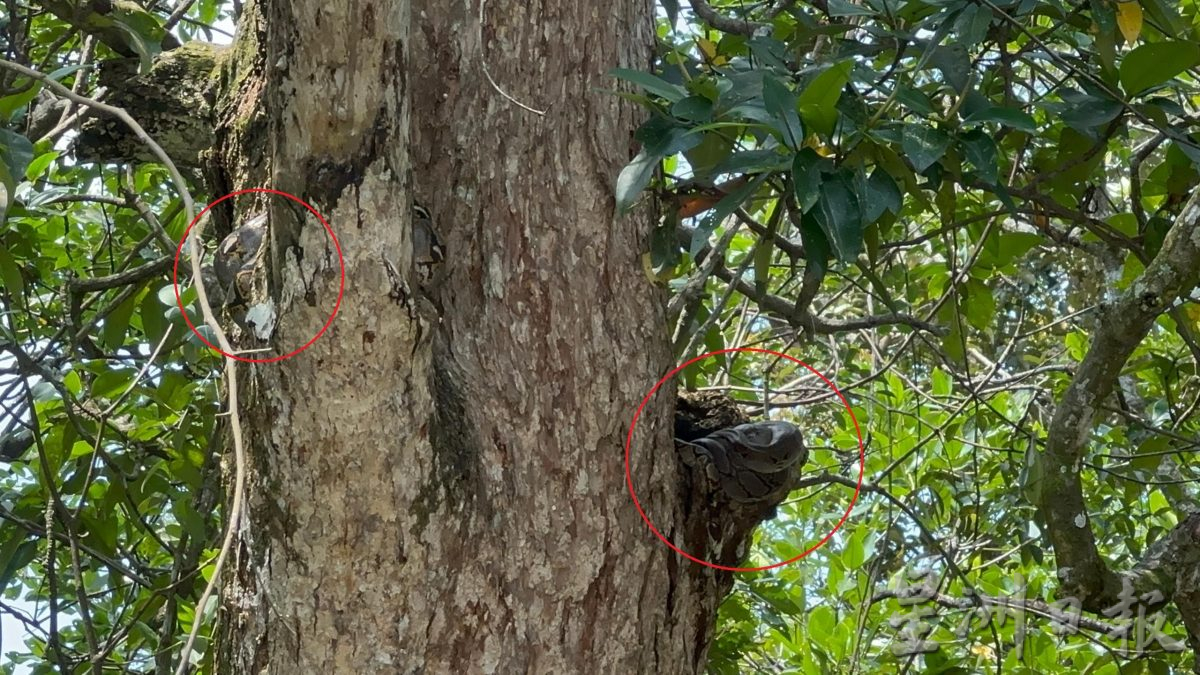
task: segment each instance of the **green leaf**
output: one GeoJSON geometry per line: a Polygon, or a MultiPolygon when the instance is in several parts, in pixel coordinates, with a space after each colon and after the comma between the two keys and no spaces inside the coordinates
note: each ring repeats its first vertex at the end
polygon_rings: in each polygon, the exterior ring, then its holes
{"type": "Polygon", "coordinates": [[[82,390],[82,383],[77,370],[71,370],[64,375],[62,381],[64,386],[72,396],[78,396],[82,390]]]}
{"type": "Polygon", "coordinates": [[[35,99],[42,86],[42,82],[38,80],[31,83],[26,79],[22,79],[11,85],[13,90],[28,86],[26,90],[0,98],[0,119],[10,121],[16,111],[26,106],[35,99]]]}
{"type": "Polygon", "coordinates": [[[1028,503],[1035,504],[1040,503],[1045,477],[1044,468],[1040,460],[1040,455],[1036,449],[1036,444],[1030,442],[1025,453],[1023,465],[1019,478],[1022,493],[1028,503]]]}
{"type": "Polygon", "coordinates": [[[106,370],[97,377],[92,384],[91,391],[91,396],[97,398],[115,398],[123,392],[133,378],[133,373],[126,370],[106,370]]]}
{"type": "Polygon", "coordinates": [[[1171,0],[1140,0],[1144,10],[1164,32],[1168,37],[1179,38],[1184,30],[1185,25],[1171,0]]]}
{"type": "Polygon", "coordinates": [[[916,171],[922,172],[941,158],[949,147],[952,141],[951,137],[939,130],[928,126],[907,123],[901,145],[916,171]]]}
{"type": "Polygon", "coordinates": [[[73,459],[92,454],[94,450],[94,446],[89,442],[82,440],[77,440],[74,443],[68,457],[69,459],[73,459]]]}
{"type": "Polygon", "coordinates": [[[995,263],[998,266],[1006,265],[1020,258],[1035,247],[1042,243],[1042,236],[1034,233],[1014,232],[1004,232],[999,235],[999,252],[996,256],[995,263]]]}
{"type": "Polygon", "coordinates": [[[998,155],[996,146],[990,135],[976,128],[964,134],[960,138],[960,143],[966,158],[975,168],[980,177],[989,184],[998,181],[998,155]]]}
{"type": "MultiPolygon", "coordinates": [[[[12,85],[13,90],[28,86],[28,89],[0,98],[0,119],[11,120],[16,111],[34,101],[44,85],[41,80],[35,80],[31,82],[27,79],[21,79],[12,85]]],[[[60,81],[68,75],[78,70],[92,67],[87,64],[76,64],[58,69],[48,74],[49,78],[55,81],[60,81]]]]}
{"type": "Polygon", "coordinates": [[[631,69],[618,68],[609,71],[609,75],[635,84],[651,94],[656,95],[673,103],[682,99],[688,94],[683,87],[668,82],[657,76],[650,73],[631,69]]]}
{"type": "Polygon", "coordinates": [[[751,150],[732,154],[712,170],[713,174],[731,173],[738,174],[768,172],[785,170],[789,165],[789,159],[790,153],[786,154],[775,149],[769,150],[751,150]]]}
{"type": "Polygon", "coordinates": [[[963,44],[939,45],[930,54],[929,63],[941,72],[946,82],[956,91],[962,91],[966,88],[972,68],[971,61],[966,48],[963,44]]]}
{"type": "Polygon", "coordinates": [[[800,118],[796,110],[796,100],[792,91],[775,77],[765,73],[763,81],[763,98],[764,106],[771,115],[772,119],[772,126],[779,134],[784,144],[793,151],[799,148],[804,138],[800,118]]]}
{"type": "Polygon", "coordinates": [[[754,275],[756,292],[761,293],[766,292],[773,252],[774,250],[774,238],[762,237],[754,250],[754,258],[753,262],[755,271],[754,275]]]}
{"type": "Polygon", "coordinates": [[[1030,133],[1036,132],[1036,124],[1034,120],[1029,114],[1016,109],[1000,107],[991,107],[981,109],[970,115],[963,120],[964,127],[985,123],[996,123],[1030,133]]]}
{"type": "Polygon", "coordinates": [[[123,345],[131,316],[136,306],[137,294],[133,294],[126,299],[104,318],[103,326],[101,334],[101,342],[108,351],[114,351],[123,345]]]}
{"type": "Polygon", "coordinates": [[[848,0],[829,0],[827,5],[830,17],[874,16],[878,13],[868,7],[853,3],[848,0]]]}
{"type": "Polygon", "coordinates": [[[25,176],[27,180],[33,181],[41,177],[43,173],[47,170],[52,162],[60,156],[57,150],[43,153],[33,160],[26,169],[25,176]]]}
{"type": "Polygon", "coordinates": [[[803,90],[798,99],[799,109],[805,123],[821,134],[828,137],[833,133],[838,117],[836,105],[849,79],[853,63],[847,59],[832,66],[815,76],[803,90]]]}
{"type": "MultiPolygon", "coordinates": [[[[6,536],[6,542],[0,550],[0,589],[7,588],[8,583],[17,572],[25,568],[37,557],[38,549],[38,540],[20,536],[6,536]]],[[[12,531],[8,535],[16,535],[12,531]]]]}
{"type": "Polygon", "coordinates": [[[817,223],[832,245],[835,255],[843,262],[852,262],[861,250],[863,239],[862,213],[854,185],[853,175],[845,171],[827,177],[821,186],[818,201],[812,213],[817,223]]]}
{"type": "Polygon", "coordinates": [[[701,140],[701,134],[697,131],[679,125],[675,120],[656,115],[643,124],[634,134],[635,139],[641,143],[645,151],[661,158],[685,151],[699,144],[701,140]]]}
{"type": "Polygon", "coordinates": [[[616,182],[615,195],[617,211],[622,214],[630,209],[653,176],[661,160],[660,156],[648,155],[644,149],[627,165],[621,171],[616,182]]]}
{"type": "Polygon", "coordinates": [[[817,203],[822,177],[821,167],[828,162],[822,158],[811,148],[803,148],[794,157],[792,167],[794,193],[801,213],[807,212],[817,203]]]}
{"type": "MultiPolygon", "coordinates": [[[[9,174],[14,180],[18,177],[23,177],[33,158],[33,145],[28,139],[21,135],[6,129],[0,129],[0,160],[5,166],[9,174]]],[[[10,197],[15,187],[15,182],[10,188],[10,197]]]]}
{"type": "Polygon", "coordinates": [[[20,269],[6,247],[0,247],[0,277],[11,298],[19,300],[23,303],[24,289],[24,280],[20,269]]]}
{"type": "Polygon", "coordinates": [[[886,210],[894,214],[899,214],[902,207],[903,198],[899,188],[891,176],[880,167],[876,167],[866,182],[862,193],[863,211],[863,223],[874,223],[886,210]]]}
{"type": "Polygon", "coordinates": [[[674,26],[677,20],[679,9],[678,0],[661,0],[659,4],[660,4],[666,14],[667,20],[669,25],[674,26]]]}
{"type": "Polygon", "coordinates": [[[996,304],[993,293],[989,287],[977,279],[970,278],[965,287],[965,296],[963,304],[968,322],[979,331],[987,331],[995,318],[996,304]]]}
{"type": "MultiPolygon", "coordinates": [[[[162,338],[169,324],[165,317],[165,309],[161,303],[157,293],[144,292],[139,303],[138,314],[141,321],[143,333],[150,342],[157,344],[162,338]]],[[[172,288],[169,284],[166,288],[170,290],[172,288]]],[[[171,301],[175,300],[172,293],[171,301]]]]}
{"type": "Polygon", "coordinates": [[[1061,118],[1067,125],[1091,138],[1093,134],[1092,130],[1096,127],[1106,124],[1115,118],[1124,110],[1124,104],[1106,97],[1095,96],[1069,90],[1062,90],[1061,95],[1070,107],[1061,114],[1061,118]]]}
{"type": "Polygon", "coordinates": [[[1155,43],[1144,44],[1132,50],[1122,61],[1119,70],[1121,84],[1127,94],[1135,95],[1157,85],[1164,83],[1188,69],[1200,63],[1200,45],[1190,41],[1167,41],[1155,43]]]}
{"type": "Polygon", "coordinates": [[[161,45],[166,32],[159,20],[154,14],[133,3],[114,3],[112,10],[108,15],[112,25],[119,29],[124,34],[126,45],[139,56],[141,74],[148,72],[153,64],[153,60],[161,51],[161,45]]]}
{"type": "MultiPolygon", "coordinates": [[[[982,5],[966,4],[955,23],[955,30],[960,37],[958,46],[968,47],[981,43],[986,39],[988,30],[993,17],[993,11],[989,8],[982,5]]],[[[961,86],[955,87],[961,90],[961,86]]]]}
{"type": "Polygon", "coordinates": [[[953,389],[953,382],[951,377],[945,371],[940,368],[934,368],[932,375],[932,392],[935,396],[944,397],[949,396],[953,389]]]}
{"type": "Polygon", "coordinates": [[[713,102],[705,96],[693,95],[682,99],[672,105],[670,111],[672,115],[682,120],[696,122],[704,122],[711,119],[713,111],[713,102]]]}

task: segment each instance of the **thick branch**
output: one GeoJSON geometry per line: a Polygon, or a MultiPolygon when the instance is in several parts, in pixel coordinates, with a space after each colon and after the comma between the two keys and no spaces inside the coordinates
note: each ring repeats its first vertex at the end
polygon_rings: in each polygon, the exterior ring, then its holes
{"type": "Polygon", "coordinates": [[[1086,609],[1096,611],[1117,602],[1121,579],[1101,560],[1089,522],[1079,472],[1096,413],[1104,399],[1111,393],[1116,379],[1130,355],[1145,337],[1159,315],[1168,310],[1175,299],[1195,286],[1200,268],[1200,193],[1194,193],[1164,240],[1162,247],[1143,274],[1117,301],[1101,310],[1098,325],[1090,348],[1056,409],[1048,431],[1042,470],[1044,478],[1038,490],[1038,506],[1048,526],[1048,533],[1056,554],[1058,573],[1064,595],[1077,597],[1086,609]]]}
{"type": "Polygon", "coordinates": [[[695,14],[716,29],[723,32],[749,36],[761,29],[768,29],[770,24],[766,24],[727,17],[718,12],[704,0],[691,0],[690,4],[695,14]]]}
{"type": "Polygon", "coordinates": [[[132,284],[157,276],[170,269],[173,263],[173,258],[166,256],[137,267],[118,273],[101,277],[74,280],[70,282],[70,287],[73,292],[95,292],[132,284]]]}

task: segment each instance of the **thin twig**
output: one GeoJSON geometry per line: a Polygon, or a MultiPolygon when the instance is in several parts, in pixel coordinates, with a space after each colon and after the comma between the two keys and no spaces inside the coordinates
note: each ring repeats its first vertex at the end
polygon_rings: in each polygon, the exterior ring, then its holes
{"type": "Polygon", "coordinates": [[[531,112],[540,116],[544,116],[549,110],[539,110],[531,107],[521,102],[509,94],[495,81],[490,72],[484,51],[483,30],[486,0],[480,0],[477,30],[477,34],[481,56],[481,63],[483,72],[490,85],[502,96],[510,102],[527,111],[531,112]]]}

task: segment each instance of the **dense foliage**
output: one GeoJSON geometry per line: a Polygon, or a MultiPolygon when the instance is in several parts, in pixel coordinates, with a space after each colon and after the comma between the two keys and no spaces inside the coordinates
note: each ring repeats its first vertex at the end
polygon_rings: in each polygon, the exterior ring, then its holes
{"type": "MultiPolygon", "coordinates": [[[[1099,314],[1136,282],[1180,217],[1200,175],[1196,77],[1200,63],[1200,9],[1195,1],[841,0],[680,3],[661,1],[654,72],[617,71],[624,93],[647,109],[638,154],[615,183],[619,208],[654,210],[661,218],[644,256],[647,277],[671,290],[670,325],[679,361],[732,346],[782,350],[824,373],[848,398],[865,442],[864,490],[839,532],[801,562],[744,576],[723,606],[710,661],[712,672],[1182,673],[1192,658],[1177,645],[1188,637],[1172,604],[1143,621],[1143,639],[1108,635],[1137,617],[1071,613],[1056,595],[1058,564],[1045,536],[1044,451],[1053,412],[1092,345],[1099,314]]],[[[0,616],[4,621],[5,673],[21,666],[37,672],[168,672],[192,623],[219,532],[221,422],[215,359],[188,331],[175,305],[170,266],[186,220],[162,166],[77,163],[69,149],[85,107],[58,101],[39,84],[0,63],[0,462],[0,616]]],[[[1096,419],[1081,472],[1093,530],[1107,565],[1133,568],[1195,505],[1200,301],[1186,296],[1172,302],[1134,353],[1096,419]]],[[[800,422],[812,447],[811,480],[758,535],[752,565],[790,558],[816,545],[843,517],[859,474],[858,439],[849,412],[819,377],[788,360],[729,354],[699,362],[683,374],[686,387],[728,391],[752,411],[800,422]]],[[[91,66],[123,55],[147,64],[176,41],[213,40],[237,4],[201,0],[188,4],[113,2],[118,11],[89,22],[60,2],[3,5],[0,41],[6,61],[34,68],[88,96],[100,96],[91,66]]]]}
{"type": "MultiPolygon", "coordinates": [[[[6,469],[0,477],[0,609],[3,618],[4,672],[169,672],[194,617],[196,601],[211,569],[212,548],[221,528],[217,508],[223,493],[216,442],[219,428],[216,359],[191,335],[177,307],[170,273],[177,243],[187,222],[164,167],[82,164],[72,160],[71,142],[87,109],[50,95],[42,83],[0,67],[0,281],[0,455],[6,469]]],[[[59,2],[30,6],[8,2],[0,13],[3,58],[47,74],[81,94],[99,97],[93,65],[125,55],[148,62],[159,52],[170,5],[118,3],[102,39],[86,25],[72,25],[59,2]]],[[[220,38],[212,26],[230,11],[222,2],[203,0],[190,5],[173,30],[183,40],[220,38]]]]}

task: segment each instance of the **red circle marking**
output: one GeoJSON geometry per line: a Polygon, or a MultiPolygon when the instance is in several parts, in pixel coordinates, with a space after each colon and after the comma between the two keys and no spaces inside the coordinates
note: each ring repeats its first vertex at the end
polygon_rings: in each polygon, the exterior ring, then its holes
{"type": "Polygon", "coordinates": [[[173,269],[173,285],[177,304],[189,329],[208,347],[228,358],[251,363],[270,363],[290,358],[304,351],[323,335],[332,323],[337,314],[343,296],[345,281],[345,265],[340,245],[330,225],[313,207],[299,198],[286,192],[267,188],[250,188],[228,194],[208,204],[192,221],[185,230],[177,248],[173,269]],[[286,197],[302,205],[320,221],[331,238],[337,253],[340,270],[340,277],[338,293],[332,312],[320,330],[307,342],[290,353],[273,357],[257,359],[227,353],[212,344],[200,334],[190,320],[182,304],[178,278],[178,267],[182,252],[182,248],[191,230],[205,213],[218,204],[228,199],[248,193],[265,193],[286,197]]]}
{"type": "Polygon", "coordinates": [[[700,355],[680,365],[659,380],[643,399],[635,412],[629,428],[625,450],[625,470],[628,488],[636,508],[647,525],[660,541],[679,554],[697,563],[716,569],[735,572],[746,572],[761,571],[783,566],[802,559],[825,544],[841,527],[847,519],[860,494],[865,468],[865,450],[862,435],[856,418],[847,400],[832,382],[821,373],[799,359],[772,350],[746,347],[724,349],[700,355]],[[634,430],[645,405],[663,384],[689,365],[706,358],[731,352],[746,352],[768,354],[790,360],[806,368],[829,386],[842,402],[850,416],[858,439],[860,464],[858,481],[853,498],[839,522],[826,536],[807,550],[788,560],[758,567],[736,567],[720,565],[699,559],[675,546],[653,524],[644,511],[636,495],[633,485],[630,464],[631,448],[634,430]]]}

